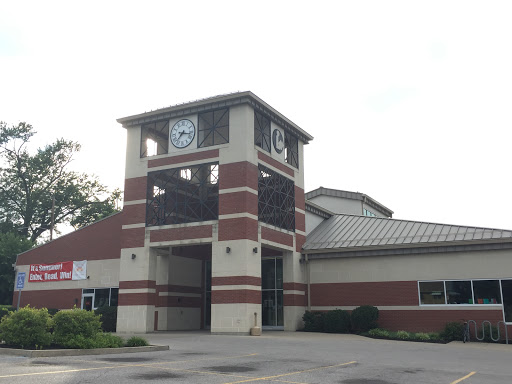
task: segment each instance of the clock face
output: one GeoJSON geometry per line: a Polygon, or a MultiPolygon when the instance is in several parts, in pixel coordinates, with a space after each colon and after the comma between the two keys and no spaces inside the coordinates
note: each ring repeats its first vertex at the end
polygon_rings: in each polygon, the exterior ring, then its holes
{"type": "Polygon", "coordinates": [[[177,148],[182,148],[186,147],[191,143],[195,136],[195,126],[190,120],[186,119],[182,119],[175,123],[170,132],[170,139],[173,145],[177,148]]]}
{"type": "Polygon", "coordinates": [[[273,132],[272,137],[273,144],[275,151],[279,154],[281,154],[284,148],[284,141],[283,136],[280,130],[276,128],[273,132]]]}

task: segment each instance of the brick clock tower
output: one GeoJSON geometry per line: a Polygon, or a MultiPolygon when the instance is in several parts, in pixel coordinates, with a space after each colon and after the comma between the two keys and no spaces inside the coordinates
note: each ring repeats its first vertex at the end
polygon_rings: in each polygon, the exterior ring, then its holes
{"type": "Polygon", "coordinates": [[[159,330],[210,329],[212,333],[248,334],[255,321],[265,329],[295,330],[300,324],[307,300],[304,268],[300,261],[300,251],[305,239],[305,216],[303,146],[313,138],[250,91],[219,96],[118,119],[127,132],[126,166],[117,328],[119,332],[148,332],[159,330]]]}

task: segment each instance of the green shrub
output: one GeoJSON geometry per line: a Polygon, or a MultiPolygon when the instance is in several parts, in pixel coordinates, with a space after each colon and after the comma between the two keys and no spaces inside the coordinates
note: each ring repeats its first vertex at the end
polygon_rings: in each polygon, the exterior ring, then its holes
{"type": "Polygon", "coordinates": [[[101,332],[96,334],[92,337],[86,337],[82,335],[71,335],[63,342],[60,345],[67,348],[78,349],[107,348],[118,348],[124,346],[124,341],[121,337],[113,335],[109,333],[103,333],[101,332]]]}
{"type": "Polygon", "coordinates": [[[54,333],[53,331],[53,340],[56,345],[58,345],[69,348],[94,348],[94,346],[89,346],[91,341],[97,334],[101,332],[101,325],[100,316],[93,312],[75,308],[71,310],[64,310],[57,312],[53,318],[54,333]]]}
{"type": "Polygon", "coordinates": [[[373,337],[380,337],[389,338],[390,336],[390,332],[386,330],[377,328],[376,328],[369,330],[368,334],[373,337]]]}
{"type": "Polygon", "coordinates": [[[462,323],[458,322],[450,322],[445,325],[445,326],[444,330],[440,333],[440,337],[447,342],[457,340],[462,340],[463,336],[463,332],[464,326],[462,323]]]}
{"type": "Polygon", "coordinates": [[[21,308],[16,312],[9,312],[7,316],[3,317],[0,323],[0,338],[4,340],[7,345],[22,348],[42,348],[51,344],[51,334],[49,330],[51,323],[51,319],[46,308],[40,309],[31,308],[27,305],[25,308],[21,308]]]}
{"type": "Polygon", "coordinates": [[[400,339],[401,340],[408,340],[412,337],[411,336],[407,331],[400,330],[396,332],[396,338],[400,339]]]}
{"type": "Polygon", "coordinates": [[[443,340],[440,335],[440,334],[435,332],[431,332],[429,333],[428,333],[430,340],[436,341],[440,341],[443,340]]]}
{"type": "Polygon", "coordinates": [[[104,332],[116,332],[117,316],[117,306],[104,306],[95,310],[95,314],[101,315],[101,327],[104,332]]]}
{"type": "Polygon", "coordinates": [[[340,309],[329,311],[325,313],[324,320],[324,331],[330,333],[348,333],[350,330],[350,316],[348,312],[340,309]]]}
{"type": "Polygon", "coordinates": [[[128,347],[148,346],[149,344],[147,340],[141,337],[133,336],[126,341],[125,346],[128,347]]]}
{"type": "Polygon", "coordinates": [[[10,311],[15,311],[16,309],[16,308],[11,306],[5,305],[0,305],[0,320],[5,316],[7,316],[10,311]]]}
{"type": "Polygon", "coordinates": [[[124,341],[121,337],[107,333],[100,333],[95,336],[94,340],[95,346],[94,348],[118,348],[124,346],[124,341]]]}
{"type": "Polygon", "coordinates": [[[421,341],[429,341],[430,339],[430,335],[427,333],[416,333],[415,335],[414,333],[414,338],[421,341]]]}
{"type": "Polygon", "coordinates": [[[377,323],[379,314],[378,308],[373,306],[368,305],[364,305],[354,309],[351,314],[351,318],[352,330],[360,332],[366,332],[372,329],[377,327],[377,323]]]}
{"type": "Polygon", "coordinates": [[[306,311],[302,318],[304,322],[304,330],[311,332],[323,332],[324,328],[324,313],[320,312],[306,311]]]}

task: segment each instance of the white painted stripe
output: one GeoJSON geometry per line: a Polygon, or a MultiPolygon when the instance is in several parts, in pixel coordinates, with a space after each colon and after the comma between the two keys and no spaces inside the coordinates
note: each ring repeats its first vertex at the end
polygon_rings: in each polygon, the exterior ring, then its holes
{"type": "Polygon", "coordinates": [[[295,233],[301,235],[306,236],[306,233],[303,231],[298,230],[294,231],[297,232],[295,233]]]}
{"type": "Polygon", "coordinates": [[[295,211],[301,213],[305,215],[305,211],[299,208],[295,207],[295,211]]]}
{"type": "Polygon", "coordinates": [[[122,229],[128,229],[143,228],[145,227],[145,223],[135,223],[137,224],[122,225],[122,229]]]}
{"type": "Polygon", "coordinates": [[[156,289],[152,288],[138,288],[136,289],[119,289],[119,294],[128,293],[156,293],[156,289]]]}
{"type": "Polygon", "coordinates": [[[261,291],[261,287],[256,286],[252,285],[224,285],[220,286],[212,286],[212,290],[218,291],[225,290],[250,290],[261,291]]]}
{"type": "Polygon", "coordinates": [[[242,187],[238,187],[234,188],[222,189],[219,190],[219,194],[223,194],[241,192],[248,192],[258,195],[258,191],[246,186],[242,187]]]}
{"type": "Polygon", "coordinates": [[[123,204],[124,206],[131,205],[146,204],[147,202],[147,200],[145,199],[139,199],[141,200],[124,201],[123,204]]]}
{"type": "Polygon", "coordinates": [[[201,297],[201,294],[191,293],[173,292],[159,292],[159,296],[164,296],[183,297],[201,297]]]}
{"type": "Polygon", "coordinates": [[[253,219],[257,221],[258,220],[258,216],[245,212],[242,213],[230,214],[219,215],[219,219],[223,219],[242,218],[248,218],[253,219]]]}
{"type": "Polygon", "coordinates": [[[292,290],[285,290],[284,289],[283,294],[291,294],[304,296],[305,294],[305,292],[304,291],[292,290]]]}
{"type": "Polygon", "coordinates": [[[292,247],[279,243],[270,241],[266,239],[261,238],[261,244],[270,245],[275,247],[281,249],[292,251],[296,250],[295,249],[292,245],[292,247]]]}
{"type": "Polygon", "coordinates": [[[168,241],[152,242],[150,242],[146,243],[150,246],[165,246],[186,245],[190,245],[207,243],[211,243],[213,240],[212,236],[208,238],[198,238],[179,240],[168,241]]]}
{"type": "Polygon", "coordinates": [[[148,227],[148,230],[152,231],[153,230],[169,229],[180,228],[185,228],[199,226],[205,226],[210,225],[217,224],[217,220],[210,220],[212,221],[194,222],[193,223],[175,224],[170,225],[154,226],[148,227]]]}

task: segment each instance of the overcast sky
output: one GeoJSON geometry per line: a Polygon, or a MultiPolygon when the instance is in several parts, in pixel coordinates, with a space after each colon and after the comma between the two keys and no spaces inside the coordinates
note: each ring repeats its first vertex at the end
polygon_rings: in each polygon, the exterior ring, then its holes
{"type": "Polygon", "coordinates": [[[83,149],[72,166],[79,170],[97,175],[104,184],[123,188],[125,156],[125,132],[115,119],[217,94],[250,90],[316,138],[305,149],[305,173],[306,191],[323,187],[363,192],[394,211],[394,218],[455,224],[512,229],[511,137],[512,133],[512,1],[475,2],[469,1],[331,1],[231,1],[120,2],[106,1],[0,1],[0,120],[10,123],[28,121],[39,131],[33,142],[40,146],[62,137],[81,142],[83,149]]]}

